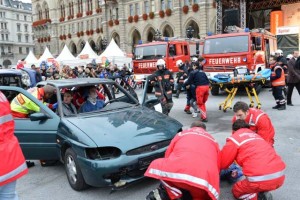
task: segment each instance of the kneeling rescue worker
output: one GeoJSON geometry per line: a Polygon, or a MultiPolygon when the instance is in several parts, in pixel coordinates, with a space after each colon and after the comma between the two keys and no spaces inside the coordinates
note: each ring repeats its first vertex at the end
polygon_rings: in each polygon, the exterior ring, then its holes
{"type": "Polygon", "coordinates": [[[171,142],[165,154],[164,158],[157,159],[152,162],[146,171],[145,176],[161,180],[161,183],[159,187],[149,193],[146,199],[149,200],[167,200],[182,199],[205,200],[215,200],[219,198],[219,181],[220,179],[219,174],[220,170],[219,169],[220,163],[219,146],[215,139],[205,130],[206,126],[201,122],[197,121],[192,124],[190,129],[178,133],[171,142]]]}
{"type": "Polygon", "coordinates": [[[283,185],[285,178],[284,172],[285,168],[285,164],[279,155],[277,155],[273,147],[266,142],[263,138],[249,129],[249,125],[243,120],[239,119],[233,123],[232,128],[234,132],[233,135],[226,139],[226,143],[221,152],[221,169],[226,169],[235,161],[242,168],[245,179],[237,182],[233,185],[232,191],[234,198],[245,200],[271,200],[272,196],[269,191],[277,189],[283,185]]]}

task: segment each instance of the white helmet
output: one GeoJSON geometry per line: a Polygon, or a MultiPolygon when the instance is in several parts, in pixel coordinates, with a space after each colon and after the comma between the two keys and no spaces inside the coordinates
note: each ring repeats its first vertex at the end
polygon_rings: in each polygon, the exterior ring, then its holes
{"type": "Polygon", "coordinates": [[[198,60],[198,58],[196,57],[192,57],[192,62],[197,62],[198,60]]]}
{"type": "Polygon", "coordinates": [[[183,65],[183,61],[181,60],[177,60],[176,62],[176,66],[178,66],[179,67],[183,65]]]}
{"type": "Polygon", "coordinates": [[[159,69],[159,66],[163,66],[163,69],[165,69],[165,65],[166,65],[165,61],[163,59],[159,59],[156,63],[157,68],[159,69]]]}
{"type": "Polygon", "coordinates": [[[275,51],[275,54],[277,54],[281,56],[283,56],[283,51],[279,49],[275,51]]]}
{"type": "Polygon", "coordinates": [[[270,54],[271,56],[275,56],[275,52],[271,52],[270,54]]]}
{"type": "Polygon", "coordinates": [[[294,55],[290,54],[285,57],[288,59],[290,59],[294,57],[292,56],[294,55]]]}

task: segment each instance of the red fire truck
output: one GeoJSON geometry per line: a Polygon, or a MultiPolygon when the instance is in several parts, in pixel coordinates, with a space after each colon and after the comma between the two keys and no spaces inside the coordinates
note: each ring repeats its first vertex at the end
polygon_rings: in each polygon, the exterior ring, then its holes
{"type": "Polygon", "coordinates": [[[136,45],[134,53],[133,68],[136,80],[145,80],[146,76],[151,74],[157,70],[156,64],[157,60],[161,58],[165,60],[167,69],[174,73],[178,72],[178,68],[176,65],[176,61],[180,59],[184,62],[191,59],[191,56],[198,55],[202,53],[201,46],[203,46],[203,41],[201,44],[200,40],[188,39],[169,39],[165,38],[164,40],[160,41],[155,41],[148,43],[136,45]]]}
{"type": "MultiPolygon", "coordinates": [[[[250,73],[256,73],[265,68],[269,66],[268,63],[269,54],[277,49],[277,42],[276,37],[269,32],[263,29],[259,29],[251,30],[246,29],[244,30],[234,26],[230,26],[225,29],[228,33],[209,36],[205,38],[203,54],[202,55],[206,60],[204,67],[204,71],[207,72],[207,75],[212,77],[219,73],[233,73],[234,68],[247,68],[250,73]]],[[[219,95],[219,86],[213,86],[211,91],[212,95],[219,95]]]]}

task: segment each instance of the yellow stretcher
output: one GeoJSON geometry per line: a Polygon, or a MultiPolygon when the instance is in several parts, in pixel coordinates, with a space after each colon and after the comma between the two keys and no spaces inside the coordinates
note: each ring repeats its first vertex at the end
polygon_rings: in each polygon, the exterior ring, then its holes
{"type": "Polygon", "coordinates": [[[219,110],[223,110],[223,112],[226,112],[228,108],[232,109],[232,105],[233,99],[234,99],[239,88],[245,88],[247,94],[250,101],[249,107],[255,107],[255,103],[252,97],[252,95],[253,95],[256,102],[256,108],[260,109],[261,108],[261,104],[256,91],[255,86],[256,85],[261,84],[259,85],[264,85],[266,81],[266,78],[248,80],[237,78],[238,79],[231,78],[230,82],[226,82],[218,83],[210,80],[211,87],[212,86],[216,85],[218,86],[223,90],[227,92],[228,94],[226,98],[223,102],[219,104],[219,110]]]}

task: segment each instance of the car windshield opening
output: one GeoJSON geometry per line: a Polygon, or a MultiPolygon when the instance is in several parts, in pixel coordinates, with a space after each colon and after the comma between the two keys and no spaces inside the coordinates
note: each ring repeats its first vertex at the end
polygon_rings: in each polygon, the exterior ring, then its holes
{"type": "Polygon", "coordinates": [[[215,54],[232,53],[247,52],[249,47],[249,40],[248,36],[236,36],[234,37],[214,38],[205,40],[204,50],[204,54],[215,54]]]}

